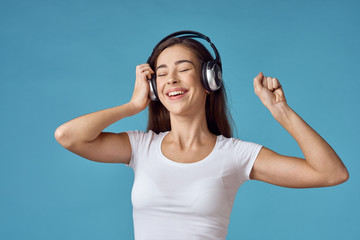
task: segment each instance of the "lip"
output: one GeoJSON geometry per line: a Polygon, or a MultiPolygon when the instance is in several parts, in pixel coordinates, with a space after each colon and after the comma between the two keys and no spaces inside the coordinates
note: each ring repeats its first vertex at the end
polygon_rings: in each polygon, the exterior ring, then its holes
{"type": "Polygon", "coordinates": [[[184,88],[178,88],[180,87],[176,88],[171,88],[167,90],[166,90],[165,94],[168,96],[170,95],[167,95],[171,92],[176,91],[183,91],[184,93],[185,94],[188,90],[184,88]]]}
{"type": "Polygon", "coordinates": [[[188,91],[188,89],[178,87],[176,88],[171,88],[167,90],[166,91],[165,93],[168,99],[172,100],[176,100],[180,99],[184,97],[188,91]],[[180,95],[172,96],[171,97],[168,95],[171,91],[172,92],[174,91],[180,91],[184,92],[184,93],[180,95]]]}

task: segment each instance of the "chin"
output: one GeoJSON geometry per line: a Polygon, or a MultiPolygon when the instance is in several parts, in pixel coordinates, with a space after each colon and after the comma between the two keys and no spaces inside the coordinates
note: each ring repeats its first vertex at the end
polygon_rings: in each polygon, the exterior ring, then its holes
{"type": "Polygon", "coordinates": [[[181,108],[167,108],[167,109],[169,112],[170,116],[173,115],[183,115],[187,112],[183,109],[181,108]]]}

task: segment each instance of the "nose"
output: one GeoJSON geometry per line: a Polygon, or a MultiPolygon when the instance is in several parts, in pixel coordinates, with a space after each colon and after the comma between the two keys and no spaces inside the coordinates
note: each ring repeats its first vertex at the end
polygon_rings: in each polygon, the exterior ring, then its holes
{"type": "Polygon", "coordinates": [[[169,77],[167,81],[167,84],[175,84],[179,82],[180,82],[176,73],[171,73],[173,74],[169,75],[169,77]]]}

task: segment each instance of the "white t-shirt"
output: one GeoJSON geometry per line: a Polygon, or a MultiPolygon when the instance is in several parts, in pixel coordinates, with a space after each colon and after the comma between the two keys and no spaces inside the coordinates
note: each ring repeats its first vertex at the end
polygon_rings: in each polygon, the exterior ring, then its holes
{"type": "Polygon", "coordinates": [[[161,142],[168,132],[157,134],[153,132],[127,131],[131,143],[132,153],[129,165],[134,171],[134,181],[131,196],[133,207],[134,232],[136,240],[181,240],[195,240],[202,239],[206,240],[219,239],[224,240],[227,234],[229,221],[234,199],[239,188],[249,177],[250,172],[257,156],[262,146],[257,144],[243,141],[238,139],[221,136],[217,136],[215,147],[207,157],[197,162],[191,163],[179,163],[165,157],[161,151],[161,142]]]}

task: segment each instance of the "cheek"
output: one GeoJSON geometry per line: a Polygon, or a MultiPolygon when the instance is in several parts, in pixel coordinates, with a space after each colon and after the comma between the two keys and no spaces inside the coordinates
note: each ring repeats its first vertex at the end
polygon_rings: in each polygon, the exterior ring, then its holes
{"type": "Polygon", "coordinates": [[[163,98],[163,94],[162,93],[165,86],[165,84],[163,80],[161,79],[156,79],[156,86],[158,95],[160,100],[164,99],[163,98]]]}
{"type": "Polygon", "coordinates": [[[202,87],[202,72],[200,71],[196,71],[196,73],[194,73],[194,78],[195,78],[197,83],[202,87]]]}
{"type": "Polygon", "coordinates": [[[203,87],[202,81],[202,77],[199,75],[195,75],[197,76],[193,76],[193,84],[197,86],[199,89],[200,90],[205,90],[203,87]]]}
{"type": "Polygon", "coordinates": [[[158,93],[160,93],[162,89],[164,86],[164,81],[162,79],[156,78],[156,85],[158,93]]]}

